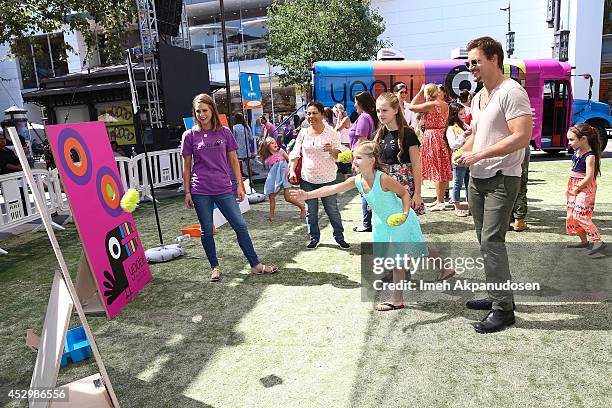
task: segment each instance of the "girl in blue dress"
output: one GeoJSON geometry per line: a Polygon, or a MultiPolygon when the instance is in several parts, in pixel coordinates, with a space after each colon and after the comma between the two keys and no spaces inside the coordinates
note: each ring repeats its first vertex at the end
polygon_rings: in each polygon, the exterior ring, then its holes
{"type": "MultiPolygon", "coordinates": [[[[396,243],[409,244],[410,251],[409,255],[415,257],[426,256],[428,253],[416,214],[412,208],[408,191],[396,180],[384,172],[384,165],[380,159],[380,147],[376,142],[366,141],[356,146],[353,156],[353,166],[358,175],[349,178],[341,183],[324,187],[308,192],[300,190],[292,192],[298,200],[303,200],[323,197],[347,191],[356,187],[373,211],[373,243],[396,243]],[[392,215],[398,219],[394,226],[388,225],[387,220],[392,215]]],[[[381,303],[375,306],[376,311],[386,311],[404,309],[403,290],[393,290],[390,301],[381,303]]],[[[394,282],[400,282],[405,280],[405,269],[395,269],[393,275],[394,282]]]]}
{"type": "Polygon", "coordinates": [[[300,216],[301,220],[305,220],[306,212],[304,205],[290,196],[288,188],[291,188],[291,184],[288,180],[288,155],[284,150],[280,149],[275,139],[271,137],[266,137],[262,143],[259,152],[260,158],[269,169],[269,171],[264,186],[264,194],[269,196],[270,211],[268,219],[272,223],[275,218],[276,195],[283,190],[285,200],[290,203],[296,206],[300,209],[300,216]]]}

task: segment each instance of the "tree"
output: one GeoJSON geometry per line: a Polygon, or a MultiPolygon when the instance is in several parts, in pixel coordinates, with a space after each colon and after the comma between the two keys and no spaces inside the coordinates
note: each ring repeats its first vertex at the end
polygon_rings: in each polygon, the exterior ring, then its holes
{"type": "Polygon", "coordinates": [[[89,51],[93,50],[97,34],[104,36],[107,53],[113,58],[123,54],[128,32],[127,28],[136,21],[136,4],[134,0],[1,0],[0,5],[0,44],[10,44],[12,55],[20,55],[15,45],[15,39],[61,30],[67,27],[71,31],[77,30],[82,33],[89,51]]]}
{"type": "Polygon", "coordinates": [[[289,0],[282,2],[275,1],[268,9],[269,45],[267,57],[269,64],[280,67],[284,71],[278,75],[283,85],[298,85],[304,88],[310,81],[310,68],[314,62],[324,60],[350,60],[355,61],[372,59],[380,48],[391,46],[390,41],[377,39],[385,30],[384,19],[375,11],[370,9],[370,0],[289,0]]]}

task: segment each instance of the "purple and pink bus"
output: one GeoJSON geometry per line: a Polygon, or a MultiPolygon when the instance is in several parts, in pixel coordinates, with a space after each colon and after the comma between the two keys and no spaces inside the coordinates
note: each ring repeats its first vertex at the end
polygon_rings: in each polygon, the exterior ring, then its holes
{"type": "MultiPolygon", "coordinates": [[[[463,88],[476,93],[483,86],[476,82],[464,64],[464,60],[431,60],[415,61],[404,60],[400,61],[325,61],[313,63],[312,97],[329,107],[341,102],[350,114],[354,109],[353,102],[356,93],[365,89],[376,97],[383,92],[389,92],[399,81],[407,84],[410,99],[418,92],[422,84],[432,83],[445,84],[454,99],[463,88]]],[[[531,104],[534,117],[534,125],[532,143],[535,148],[550,152],[556,152],[566,149],[567,144],[566,135],[567,130],[572,123],[573,102],[571,84],[571,66],[567,63],[549,59],[522,60],[518,59],[505,59],[504,70],[505,75],[519,82],[527,91],[531,104]]]]}

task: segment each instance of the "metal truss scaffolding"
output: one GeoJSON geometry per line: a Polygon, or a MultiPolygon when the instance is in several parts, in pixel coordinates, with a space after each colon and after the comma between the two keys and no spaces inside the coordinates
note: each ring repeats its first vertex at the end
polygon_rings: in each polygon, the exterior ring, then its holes
{"type": "MultiPolygon", "coordinates": [[[[139,29],[141,40],[141,48],[140,52],[144,68],[144,84],[146,88],[147,102],[147,110],[149,122],[152,128],[159,128],[163,126],[163,114],[158,83],[157,61],[155,56],[157,49],[158,38],[157,23],[154,0],[136,0],[138,11],[139,29]]],[[[133,72],[133,63],[139,59],[137,55],[131,56],[132,53],[137,54],[133,48],[128,54],[128,70],[133,72]]],[[[134,94],[136,88],[134,85],[132,91],[134,94]]]]}

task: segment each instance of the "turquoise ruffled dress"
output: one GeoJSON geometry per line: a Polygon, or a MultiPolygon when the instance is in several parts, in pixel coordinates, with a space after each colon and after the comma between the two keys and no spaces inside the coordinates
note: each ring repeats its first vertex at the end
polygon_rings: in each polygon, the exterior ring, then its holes
{"type": "Polygon", "coordinates": [[[387,219],[390,215],[404,212],[402,201],[394,192],[383,190],[380,181],[382,171],[376,171],[373,185],[370,191],[366,193],[363,188],[361,174],[357,175],[355,179],[355,185],[373,211],[372,218],[372,238],[374,243],[395,243],[402,244],[396,248],[403,247],[404,251],[415,257],[428,255],[427,249],[416,213],[411,209],[405,222],[398,226],[388,226],[387,219]]]}

